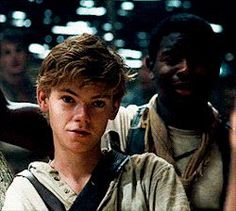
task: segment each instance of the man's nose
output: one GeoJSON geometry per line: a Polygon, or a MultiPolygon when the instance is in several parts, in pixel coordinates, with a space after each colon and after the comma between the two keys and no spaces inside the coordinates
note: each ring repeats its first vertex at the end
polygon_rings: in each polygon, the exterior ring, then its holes
{"type": "Polygon", "coordinates": [[[84,104],[80,104],[76,106],[74,110],[74,120],[79,122],[88,123],[90,120],[89,109],[87,105],[84,104]]]}
{"type": "Polygon", "coordinates": [[[176,73],[178,76],[187,75],[189,74],[189,66],[186,59],[183,59],[180,63],[176,65],[176,73]]]}
{"type": "Polygon", "coordinates": [[[187,61],[188,60],[184,59],[178,64],[177,65],[177,72],[184,72],[189,70],[188,66],[187,61]]]}

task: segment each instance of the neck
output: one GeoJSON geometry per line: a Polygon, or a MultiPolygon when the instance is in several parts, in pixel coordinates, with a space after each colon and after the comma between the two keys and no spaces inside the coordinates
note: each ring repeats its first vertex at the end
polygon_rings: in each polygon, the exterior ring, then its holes
{"type": "Polygon", "coordinates": [[[22,73],[12,74],[7,74],[3,75],[3,77],[9,84],[17,86],[18,84],[18,86],[21,85],[21,84],[24,79],[25,75],[22,71],[22,73]]]}
{"type": "Polygon", "coordinates": [[[102,156],[100,149],[95,152],[94,151],[90,152],[82,153],[78,154],[58,153],[56,150],[54,159],[51,163],[51,166],[56,169],[59,173],[60,177],[64,179],[70,186],[75,192],[79,193],[90,178],[92,173],[102,156]]]}
{"type": "Polygon", "coordinates": [[[180,101],[182,102],[175,101],[171,102],[169,99],[167,100],[164,98],[158,98],[157,105],[157,111],[158,113],[167,125],[173,126],[177,128],[184,129],[200,129],[206,125],[204,124],[208,124],[210,119],[211,119],[211,112],[209,112],[209,109],[207,101],[201,101],[197,100],[189,101],[180,101]]]}

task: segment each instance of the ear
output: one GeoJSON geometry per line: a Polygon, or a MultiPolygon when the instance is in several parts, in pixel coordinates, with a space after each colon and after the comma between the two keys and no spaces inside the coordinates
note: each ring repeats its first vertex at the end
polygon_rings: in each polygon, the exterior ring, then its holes
{"type": "Polygon", "coordinates": [[[143,60],[143,64],[145,67],[151,71],[153,67],[153,65],[154,65],[152,61],[151,61],[149,56],[145,56],[143,60]]]}
{"type": "Polygon", "coordinates": [[[46,92],[42,90],[37,90],[37,100],[40,107],[43,113],[44,112],[48,112],[48,94],[46,94],[46,92]]]}
{"type": "Polygon", "coordinates": [[[114,120],[119,110],[120,104],[120,100],[117,100],[113,102],[113,112],[112,110],[111,115],[109,119],[112,120],[114,120]]]}

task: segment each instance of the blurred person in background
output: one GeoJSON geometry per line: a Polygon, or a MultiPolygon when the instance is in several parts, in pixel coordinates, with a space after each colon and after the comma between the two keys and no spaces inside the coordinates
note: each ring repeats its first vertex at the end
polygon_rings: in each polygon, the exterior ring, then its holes
{"type": "MultiPolygon", "coordinates": [[[[20,29],[11,27],[3,30],[0,34],[0,85],[1,93],[3,93],[7,100],[18,102],[29,102],[34,103],[36,102],[35,91],[35,87],[32,81],[30,73],[29,66],[30,56],[28,50],[28,46],[29,38],[25,32],[20,29]]],[[[5,156],[13,172],[17,172],[26,167],[31,160],[34,156],[31,152],[25,149],[8,144],[5,143],[6,139],[0,139],[0,146],[1,150],[5,156]]],[[[4,126],[0,129],[3,130],[4,126]]]]}
{"type": "Polygon", "coordinates": [[[51,137],[51,130],[48,126],[47,122],[41,113],[39,107],[35,104],[30,103],[14,102],[7,100],[1,90],[0,91],[0,140],[5,142],[1,142],[0,149],[0,211],[3,205],[6,190],[12,181],[15,172],[19,171],[27,165],[31,160],[31,159],[35,160],[36,158],[42,160],[46,160],[44,159],[52,154],[52,143],[50,143],[51,137]],[[12,145],[6,145],[5,141],[6,142],[29,149],[25,155],[25,149],[17,148],[12,145]],[[11,150],[6,155],[6,146],[11,146],[11,150]],[[19,149],[22,155],[18,157],[19,149]],[[30,153],[29,154],[29,150],[34,151],[30,153]],[[4,155],[5,154],[7,157],[7,161],[4,155]],[[43,145],[47,143],[47,146],[43,145]],[[49,151],[45,150],[49,148],[49,151]],[[3,155],[2,151],[5,153],[3,155]]]}
{"type": "Polygon", "coordinates": [[[7,28],[0,33],[0,87],[7,99],[16,102],[36,102],[35,91],[35,87],[30,76],[28,65],[29,60],[28,43],[28,39],[29,39],[25,33],[19,29],[15,28],[7,28]]]}

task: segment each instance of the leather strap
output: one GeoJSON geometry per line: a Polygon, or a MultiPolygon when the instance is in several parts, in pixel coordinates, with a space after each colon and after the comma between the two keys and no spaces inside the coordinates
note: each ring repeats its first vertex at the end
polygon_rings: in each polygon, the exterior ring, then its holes
{"type": "MultiPolygon", "coordinates": [[[[129,158],[129,156],[112,150],[112,151],[106,153],[106,154],[101,160],[95,168],[90,179],[76,199],[69,210],[70,211],[95,211],[101,202],[105,195],[108,189],[110,182],[115,178],[129,158]]],[[[22,176],[26,178],[30,181],[37,191],[47,207],[49,211],[64,211],[66,210],[62,202],[50,191],[42,184],[38,180],[29,170],[25,170],[17,175],[18,176],[22,176]]]]}
{"type": "Polygon", "coordinates": [[[47,207],[49,211],[66,211],[66,210],[62,202],[50,191],[43,185],[39,182],[37,178],[28,170],[25,170],[20,173],[16,175],[18,176],[22,176],[26,178],[30,181],[37,191],[47,207]]]}
{"type": "Polygon", "coordinates": [[[122,168],[123,166],[129,158],[129,156],[123,154],[113,150],[109,152],[108,152],[98,164],[94,170],[92,175],[90,179],[76,199],[69,211],[93,211],[97,210],[97,209],[105,195],[109,187],[110,182],[115,178],[122,168]]]}

